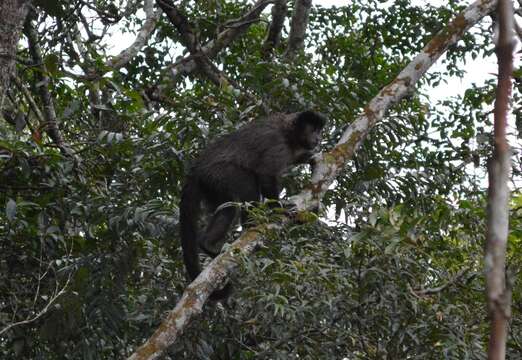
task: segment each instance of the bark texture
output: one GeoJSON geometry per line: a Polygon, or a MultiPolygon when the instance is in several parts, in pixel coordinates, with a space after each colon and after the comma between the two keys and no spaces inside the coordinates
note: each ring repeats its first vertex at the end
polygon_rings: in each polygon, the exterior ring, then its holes
{"type": "Polygon", "coordinates": [[[50,79],[44,63],[41,50],[38,41],[38,34],[32,23],[30,16],[25,23],[24,32],[28,39],[29,49],[33,63],[41,70],[35,73],[39,93],[43,106],[43,112],[46,122],[42,124],[42,129],[48,134],[51,139],[58,147],[63,154],[67,155],[71,153],[65,143],[62,135],[58,127],[56,113],[53,100],[49,88],[50,79]]]}
{"type": "Polygon", "coordinates": [[[499,0],[497,14],[499,35],[496,49],[499,70],[494,113],[494,153],[489,165],[489,177],[487,227],[487,237],[485,261],[487,298],[491,326],[488,350],[488,360],[501,360],[505,359],[508,324],[511,315],[510,306],[511,293],[506,285],[505,262],[509,222],[509,212],[508,208],[509,194],[508,186],[510,166],[510,151],[506,136],[506,131],[512,85],[511,80],[513,72],[513,54],[515,42],[513,34],[514,28],[513,9],[511,0],[499,0]]]}
{"type": "Polygon", "coordinates": [[[10,83],[10,77],[14,74],[16,59],[16,52],[17,46],[29,8],[30,0],[1,0],[0,3],[0,110],[3,109],[5,93],[9,87],[10,83]]]}
{"type": "Polygon", "coordinates": [[[288,41],[288,45],[285,56],[289,59],[293,58],[296,54],[299,51],[304,48],[304,43],[310,10],[312,4],[312,0],[295,0],[294,9],[292,17],[289,36],[288,41]]]}
{"type": "Polygon", "coordinates": [[[277,0],[273,6],[271,11],[272,19],[268,31],[267,36],[264,42],[262,49],[262,55],[264,59],[269,59],[271,56],[275,48],[279,45],[281,37],[281,32],[283,28],[286,15],[288,9],[287,4],[288,0],[277,0]]]}

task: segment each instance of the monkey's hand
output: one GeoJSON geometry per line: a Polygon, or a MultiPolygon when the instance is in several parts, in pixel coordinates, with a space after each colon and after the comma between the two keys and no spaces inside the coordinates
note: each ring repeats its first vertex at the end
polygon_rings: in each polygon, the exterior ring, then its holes
{"type": "Polygon", "coordinates": [[[308,164],[310,165],[311,173],[313,174],[319,161],[321,157],[322,153],[319,151],[310,156],[310,157],[308,160],[308,164]]]}
{"type": "Polygon", "coordinates": [[[289,218],[292,223],[304,224],[313,222],[317,221],[319,217],[317,213],[313,211],[303,210],[298,210],[293,203],[287,200],[280,200],[282,207],[273,210],[289,218]]]}
{"type": "Polygon", "coordinates": [[[301,224],[306,224],[316,222],[319,218],[317,214],[311,211],[303,210],[299,211],[294,211],[291,216],[291,220],[296,223],[301,224]]]}

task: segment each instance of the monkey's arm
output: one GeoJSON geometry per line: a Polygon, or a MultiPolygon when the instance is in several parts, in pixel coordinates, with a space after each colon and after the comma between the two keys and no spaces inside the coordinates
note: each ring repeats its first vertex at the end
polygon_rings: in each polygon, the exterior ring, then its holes
{"type": "Polygon", "coordinates": [[[314,154],[314,152],[313,151],[309,151],[307,150],[297,156],[295,161],[294,162],[295,165],[302,164],[309,164],[313,166],[312,162],[311,161],[314,154]]]}

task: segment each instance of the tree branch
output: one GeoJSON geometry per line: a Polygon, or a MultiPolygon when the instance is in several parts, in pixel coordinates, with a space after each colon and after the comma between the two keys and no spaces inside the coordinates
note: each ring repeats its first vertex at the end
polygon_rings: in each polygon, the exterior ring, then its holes
{"type": "Polygon", "coordinates": [[[29,90],[24,86],[19,78],[15,76],[12,79],[18,89],[23,95],[26,99],[29,104],[30,108],[32,109],[40,124],[44,124],[45,123],[45,119],[41,111],[29,90]]]}
{"type": "MultiPolygon", "coordinates": [[[[169,0],[156,0],[157,4],[165,13],[171,22],[176,28],[180,34],[182,43],[189,51],[199,70],[211,81],[218,87],[229,84],[233,85],[235,88],[240,89],[239,85],[227,77],[225,73],[219,70],[211,61],[203,51],[198,41],[198,37],[192,25],[181,11],[169,0]]],[[[257,98],[244,89],[242,89],[242,94],[244,95],[252,101],[257,102],[257,98]]]]}
{"type": "Polygon", "coordinates": [[[288,45],[284,56],[288,59],[292,59],[298,51],[302,50],[304,46],[304,42],[308,21],[310,10],[312,4],[312,0],[295,0],[294,9],[290,27],[290,31],[288,41],[288,45]]]}
{"type": "Polygon", "coordinates": [[[175,341],[194,317],[202,312],[203,306],[207,300],[210,294],[226,281],[227,275],[238,266],[237,258],[247,255],[253,252],[255,248],[262,244],[262,237],[269,231],[274,231],[280,228],[280,225],[271,224],[269,225],[260,225],[249,229],[224,252],[210,262],[210,263],[201,273],[186,289],[182,297],[174,308],[160,326],[150,338],[127,359],[130,360],[149,360],[157,358],[170,345],[175,341]]]}
{"type": "Polygon", "coordinates": [[[215,85],[220,86],[226,81],[226,77],[213,65],[205,54],[201,51],[201,47],[197,39],[197,35],[192,25],[181,11],[169,0],[156,0],[157,4],[165,13],[171,22],[176,28],[181,36],[181,42],[189,51],[199,70],[209,78],[215,85]]]}
{"type": "Polygon", "coordinates": [[[506,136],[506,131],[512,85],[511,80],[513,73],[513,55],[515,43],[514,34],[514,14],[511,0],[499,0],[497,12],[498,28],[498,41],[496,45],[496,50],[498,61],[498,81],[495,104],[494,117],[494,145],[493,156],[488,166],[489,178],[487,224],[485,264],[487,299],[491,326],[488,350],[488,360],[505,360],[508,321],[512,315],[510,307],[511,295],[510,289],[506,286],[505,276],[505,262],[509,221],[509,191],[508,186],[510,165],[510,151],[506,136]]]}
{"type": "Polygon", "coordinates": [[[30,17],[28,17],[24,27],[24,33],[28,39],[29,49],[33,62],[36,63],[39,70],[35,72],[35,77],[37,81],[37,86],[40,93],[40,97],[43,104],[43,109],[46,122],[42,124],[42,129],[45,130],[51,139],[59,148],[64,155],[72,154],[69,148],[65,143],[57,124],[57,119],[53,101],[48,86],[50,80],[47,74],[47,70],[43,61],[40,48],[38,44],[37,33],[33,25],[30,17]]]}
{"type": "Polygon", "coordinates": [[[145,0],[144,7],[144,11],[146,15],[146,19],[142,27],[138,33],[133,43],[119,54],[106,62],[106,66],[116,70],[127,64],[132,58],[134,58],[141,49],[147,42],[151,36],[156,26],[158,20],[161,14],[161,10],[154,11],[153,4],[153,0],[145,0]]]}
{"type": "MultiPolygon", "coordinates": [[[[259,17],[261,13],[273,0],[259,0],[240,18],[226,23],[230,24],[242,24],[238,26],[230,26],[218,34],[216,38],[201,46],[200,53],[209,59],[213,59],[220,51],[230,45],[233,41],[246,32],[252,23],[259,21],[259,17]]],[[[167,68],[164,76],[155,87],[151,97],[154,98],[163,98],[162,94],[165,90],[167,86],[173,86],[181,79],[180,75],[188,75],[194,72],[198,66],[193,55],[189,54],[176,62],[167,68]]]]}
{"type": "MultiPolygon", "coordinates": [[[[467,30],[495,8],[497,2],[493,0],[479,0],[471,5],[462,12],[432,39],[425,47],[390,84],[383,88],[379,93],[367,106],[363,115],[359,116],[352,125],[348,127],[335,147],[327,153],[318,155],[315,159],[319,160],[314,172],[312,185],[297,195],[291,198],[299,210],[311,209],[315,207],[331,183],[360,145],[372,127],[382,119],[388,109],[401,100],[429,68],[447,49],[451,45],[457,42],[467,30]]],[[[199,314],[210,293],[221,285],[226,279],[228,274],[237,266],[236,261],[239,255],[245,256],[253,252],[256,247],[262,244],[262,238],[266,231],[279,229],[284,224],[268,224],[249,229],[225,251],[213,260],[204,270],[188,287],[173,311],[167,317],[152,336],[128,359],[134,360],[153,359],[159,356],[169,346],[175,342],[192,318],[199,314]]]]}
{"type": "Polygon", "coordinates": [[[25,19],[28,13],[30,0],[4,0],[0,2],[0,91],[0,110],[3,109],[5,94],[9,86],[11,76],[15,73],[16,50],[25,19]]]}
{"type": "Polygon", "coordinates": [[[271,11],[272,19],[268,31],[267,36],[262,47],[262,57],[266,60],[270,58],[274,50],[279,44],[281,36],[281,32],[283,28],[287,10],[288,9],[287,4],[288,0],[277,0],[273,6],[271,11]]]}
{"type": "Polygon", "coordinates": [[[420,297],[428,295],[432,295],[443,291],[451,285],[455,284],[458,281],[472,268],[466,267],[457,272],[457,274],[455,275],[444,284],[437,287],[431,288],[426,288],[416,289],[410,288],[412,293],[417,297],[420,297]]]}
{"type": "Polygon", "coordinates": [[[362,114],[345,130],[337,144],[329,152],[315,155],[317,165],[312,175],[312,185],[298,196],[293,199],[299,209],[304,209],[317,204],[344,166],[365,139],[368,133],[390,108],[408,94],[415,84],[447,49],[458,41],[467,30],[489,13],[495,9],[498,0],[477,1],[470,5],[453,19],[447,26],[436,34],[421,51],[398,75],[393,81],[382,89],[365,107],[362,114]]]}
{"type": "Polygon", "coordinates": [[[57,299],[65,293],[67,289],[70,282],[71,277],[70,275],[64,286],[58,291],[54,294],[48,302],[37,314],[30,318],[10,324],[6,326],[0,330],[0,336],[6,332],[14,327],[23,325],[28,324],[37,320],[42,316],[48,312],[51,306],[55,303],[57,299]]]}

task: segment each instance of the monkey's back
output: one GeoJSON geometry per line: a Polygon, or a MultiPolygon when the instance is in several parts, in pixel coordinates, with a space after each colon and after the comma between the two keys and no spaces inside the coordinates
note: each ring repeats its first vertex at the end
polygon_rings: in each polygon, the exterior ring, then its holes
{"type": "Polygon", "coordinates": [[[233,165],[257,174],[278,175],[291,165],[293,154],[288,144],[284,129],[285,115],[279,114],[266,119],[254,121],[243,126],[234,132],[220,137],[208,145],[193,165],[192,173],[200,178],[211,178],[219,176],[221,167],[228,165],[233,165]]]}

